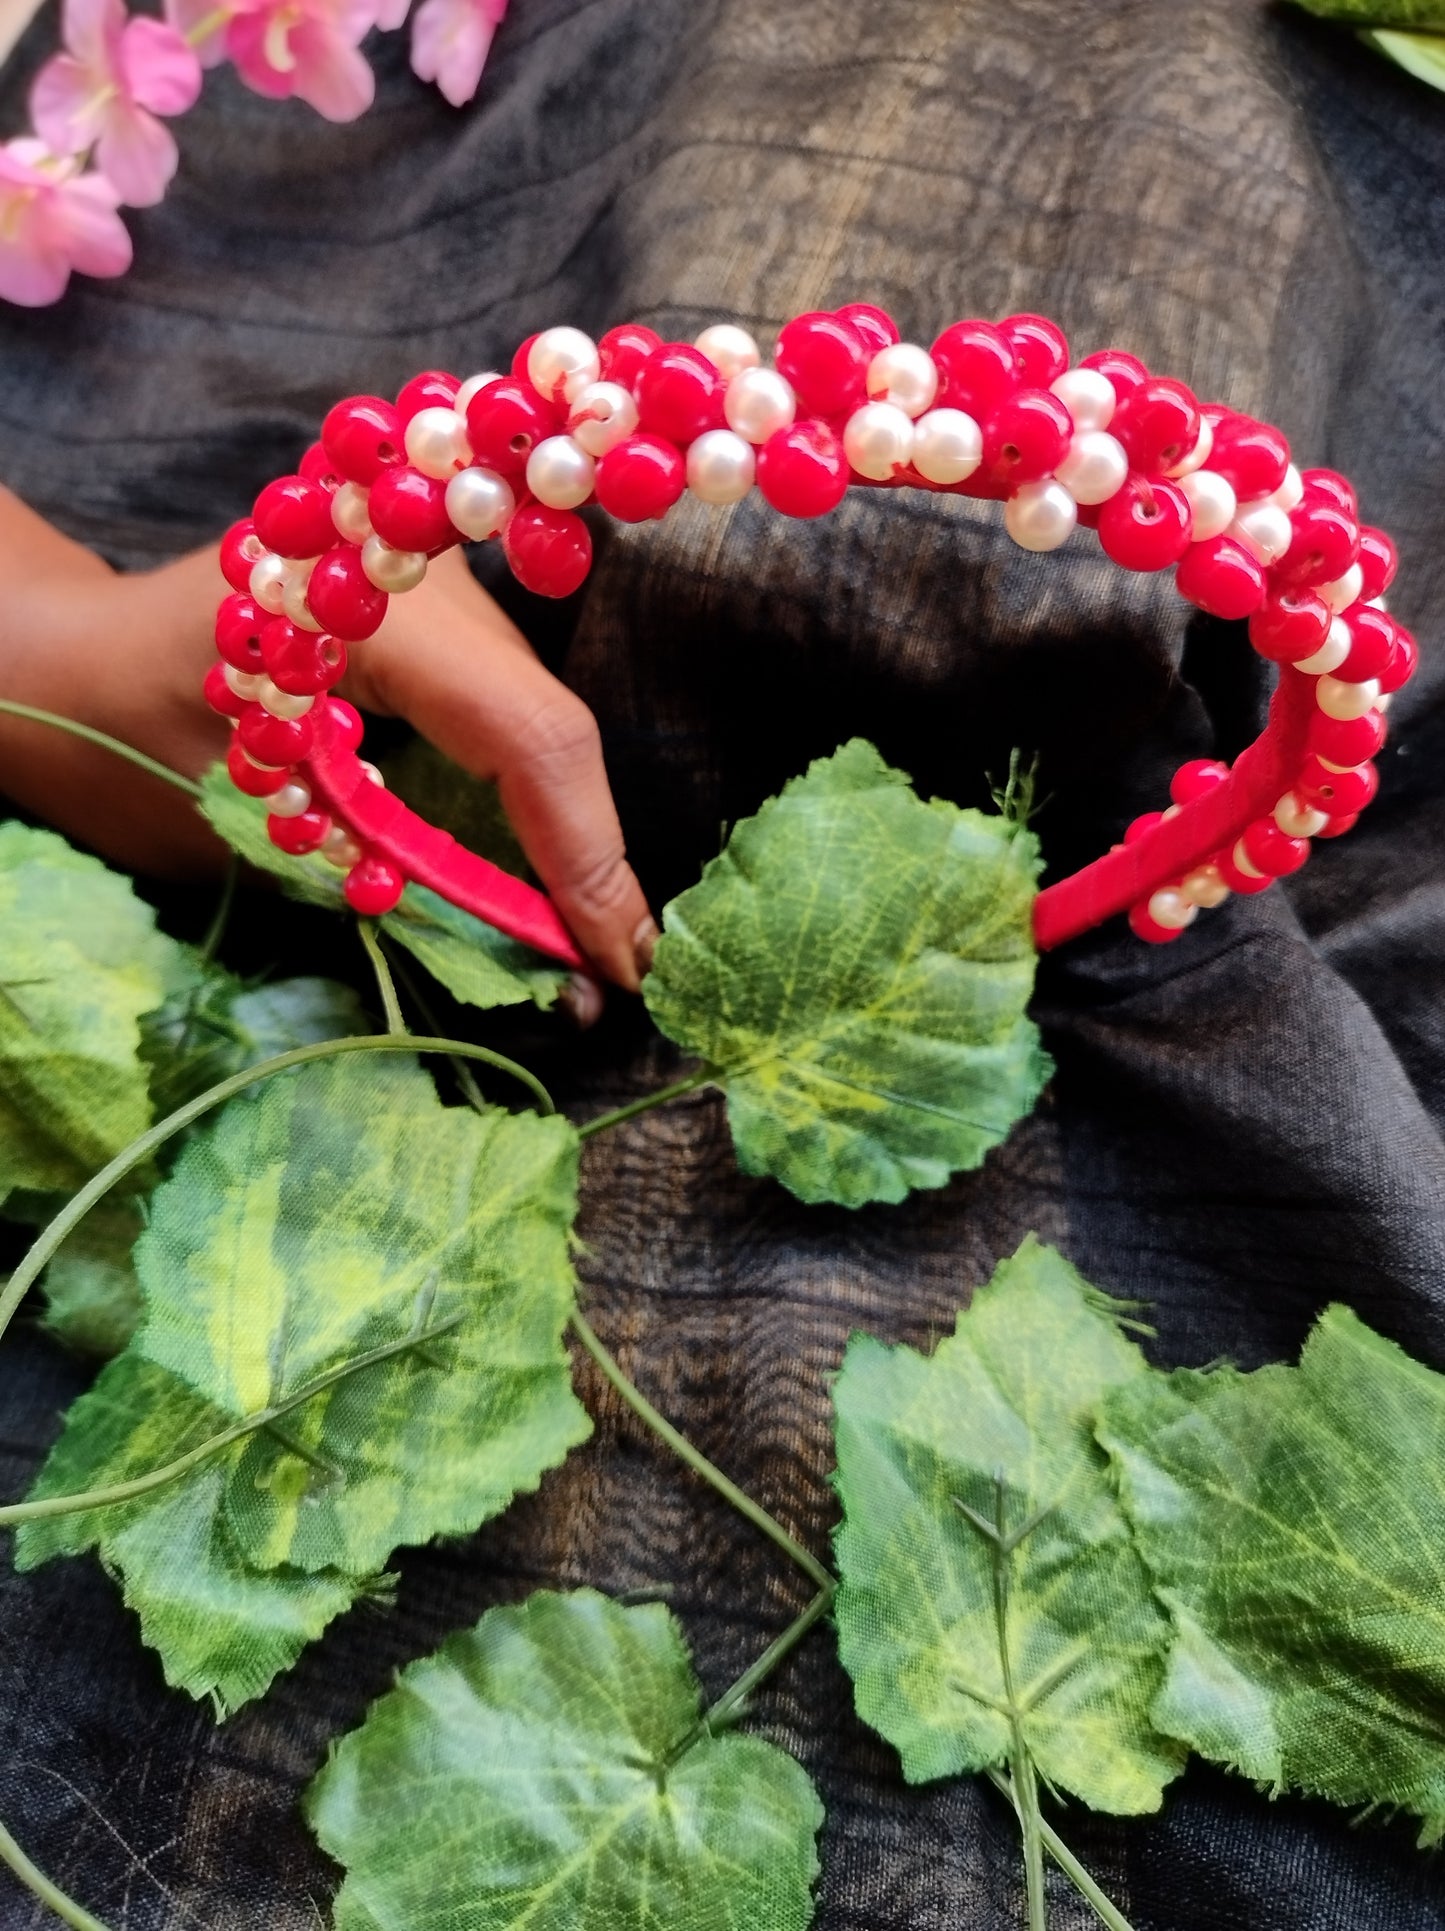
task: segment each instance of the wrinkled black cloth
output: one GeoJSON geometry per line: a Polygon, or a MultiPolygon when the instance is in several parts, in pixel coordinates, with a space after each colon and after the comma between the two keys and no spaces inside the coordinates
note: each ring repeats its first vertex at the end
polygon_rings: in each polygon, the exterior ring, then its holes
{"type": "MultiPolygon", "coordinates": [[[[718,1098],[696,1095],[588,1146],[582,1224],[586,1305],[641,1384],[720,1463],[823,1553],[833,1518],[827,1379],[856,1327],[927,1346],[999,1258],[1035,1229],[1106,1288],[1153,1304],[1160,1364],[1287,1358],[1333,1298],[1445,1370],[1445,989],[1441,844],[1445,831],[1445,506],[1445,101],[1330,28],[1258,5],[1144,0],[514,0],[474,108],[455,114],[409,75],[397,36],[376,47],[378,107],[349,128],[253,97],[222,71],[178,129],[183,167],[163,206],[134,218],[136,268],[113,284],[79,280],[55,310],[0,313],[0,476],[46,515],[135,567],[212,536],[297,455],[336,396],[393,387],[423,366],[492,367],[538,326],[637,319],[684,340],[715,318],[771,333],[800,309],[873,299],[923,342],[955,317],[1035,308],[1062,320],[1079,350],[1114,343],[1285,428],[1302,459],[1344,468],[1406,557],[1392,606],[1421,636],[1422,673],[1395,708],[1379,803],[1284,888],[1202,917],[1179,945],[1144,948],[1117,922],[1045,962],[1035,1005],[1059,1070],[1041,1107],[978,1172],[896,1208],[818,1211],[736,1171],[718,1098]]],[[[1048,558],[1015,551],[988,504],[865,494],[819,524],[784,523],[754,499],[724,514],[687,503],[659,526],[597,528],[598,563],[583,593],[559,610],[504,592],[598,714],[633,854],[655,902],[694,879],[719,830],[840,739],[862,731],[929,790],[977,803],[1015,744],[1042,754],[1045,853],[1055,874],[1106,848],[1185,755],[1232,754],[1259,728],[1267,684],[1238,627],[1187,620],[1168,583],[1110,570],[1087,538],[1048,558]]],[[[41,1863],[115,1927],[312,1927],[337,1879],[298,1819],[297,1792],[396,1669],[492,1605],[544,1585],[669,1586],[712,1693],[732,1679],[804,1600],[801,1578],[682,1470],[583,1372],[599,1435],[501,1521],[466,1543],[407,1555],[396,1610],[351,1613],[267,1697],[226,1724],[165,1688],[114,1588],[91,1560],[0,1579],[0,1813],[41,1863]]],[[[1066,1815],[1065,1833],[1139,1931],[1439,1931],[1445,1880],[1402,1823],[1354,1828],[1343,1814],[1193,1766],[1151,1820],[1066,1815]]],[[[825,1797],[821,1931],[1009,1931],[1023,1922],[1017,1833],[995,1793],[975,1779],[908,1789],[891,1751],[856,1720],[830,1635],[818,1634],[764,1691],[755,1720],[808,1765],[825,1797]]],[[[18,1327],[0,1349],[0,1493],[22,1492],[85,1373],[18,1327]]],[[[576,1117],[640,1094],[677,1065],[634,1016],[547,1061],[576,1117]]],[[[0,84],[6,127],[57,27],[47,11],[0,84]]],[[[1051,1886],[1054,1931],[1093,1922],[1061,1882],[1051,1886]]],[[[43,1920],[0,1872],[0,1924],[43,1920]]]]}

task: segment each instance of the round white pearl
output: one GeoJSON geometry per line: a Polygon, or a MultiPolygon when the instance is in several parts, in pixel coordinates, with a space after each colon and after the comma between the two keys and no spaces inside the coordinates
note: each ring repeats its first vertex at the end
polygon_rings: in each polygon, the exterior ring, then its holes
{"type": "Polygon", "coordinates": [[[729,380],[746,369],[760,366],[761,355],[757,342],[747,331],[736,325],[721,323],[706,327],[695,340],[694,346],[729,380]]]}
{"type": "Polygon", "coordinates": [[[580,391],[572,405],[567,424],[568,431],[579,445],[593,458],[598,458],[635,431],[639,420],[638,406],[630,391],[618,383],[600,381],[588,385],[580,391]]]}
{"type": "Polygon", "coordinates": [[[1185,898],[1195,905],[1205,909],[1215,908],[1230,896],[1230,889],[1225,882],[1216,864],[1207,863],[1196,868],[1184,877],[1179,888],[1185,898]]]}
{"type": "Polygon", "coordinates": [[[1294,668],[1310,675],[1329,674],[1340,666],[1349,654],[1353,640],[1348,626],[1343,619],[1336,617],[1332,621],[1324,644],[1309,657],[1298,662],[1294,668]]]}
{"type": "Polygon", "coordinates": [[[311,613],[307,599],[310,577],[317,559],[311,559],[302,564],[292,566],[287,575],[283,595],[283,609],[286,616],[294,625],[318,633],[323,627],[311,613]]]}
{"type": "Polygon", "coordinates": [[[277,556],[266,552],[252,567],[249,579],[250,596],[263,608],[276,615],[283,614],[286,579],[288,571],[288,564],[277,556]]]}
{"type": "Polygon", "coordinates": [[[1127,479],[1129,465],[1127,455],[1121,444],[1106,431],[1090,430],[1076,433],[1055,472],[1058,481],[1066,487],[1077,503],[1092,505],[1101,504],[1115,495],[1127,479]]]}
{"type": "Polygon", "coordinates": [[[1180,888],[1164,887],[1154,892],[1147,903],[1148,914],[1157,924],[1167,929],[1182,930],[1197,917],[1197,906],[1180,888]]]}
{"type": "Polygon", "coordinates": [[[1350,608],[1360,597],[1363,587],[1363,573],[1358,563],[1352,565],[1340,578],[1317,587],[1317,591],[1333,614],[1337,615],[1350,608]]]}
{"type": "Polygon", "coordinates": [[[479,467],[469,467],[457,473],[447,485],[444,502],[449,519],[464,536],[476,542],[495,535],[515,510],[515,495],[509,483],[495,472],[479,467]]]}
{"type": "Polygon", "coordinates": [[[310,809],[312,798],[310,790],[305,784],[293,779],[265,800],[269,814],[283,818],[299,817],[310,809]]]}
{"type": "Polygon", "coordinates": [[[1393,702],[1395,693],[1382,693],[1376,702],[1375,709],[1383,715],[1388,712],[1393,702]]]}
{"type": "Polygon", "coordinates": [[[544,439],[536,445],[528,459],[525,474],[527,486],[535,497],[546,506],[558,509],[572,509],[584,503],[593,492],[596,466],[593,458],[569,435],[557,435],[544,439]]]}
{"type": "Polygon", "coordinates": [[[326,836],[320,848],[321,854],[327,861],[340,869],[348,870],[362,858],[362,848],[355,838],[341,826],[333,826],[326,836]]]}
{"type": "Polygon", "coordinates": [[[247,701],[257,701],[262,683],[270,681],[261,674],[246,672],[226,663],[223,672],[225,680],[230,689],[239,697],[247,701]]]}
{"type": "Polygon", "coordinates": [[[455,412],[464,417],[470,402],[487,384],[499,379],[499,373],[495,371],[485,371],[474,375],[462,383],[452,405],[455,412]]]}
{"type": "Polygon", "coordinates": [[[850,464],[860,474],[876,481],[890,481],[898,470],[907,466],[911,458],[914,436],[913,422],[903,410],[888,402],[870,402],[855,410],[849,418],[844,430],[844,450],[850,464]]]}
{"type": "Polygon", "coordinates": [[[1367,607],[1375,608],[1383,612],[1388,612],[1388,603],[1386,598],[1383,594],[1367,600],[1367,607]]]}
{"type": "Polygon", "coordinates": [[[255,696],[269,714],[284,720],[293,720],[307,714],[313,707],[315,700],[313,695],[300,695],[283,692],[265,675],[258,679],[258,687],[255,696]]]}
{"type": "Polygon", "coordinates": [[[362,547],[361,560],[363,571],[374,588],[390,593],[405,593],[417,587],[426,576],[427,560],[425,553],[397,550],[388,545],[378,535],[372,535],[362,547]]]}
{"type": "Polygon", "coordinates": [[[369,489],[349,481],[340,486],[333,495],[331,502],[331,516],[334,527],[343,538],[359,545],[373,532],[369,516],[369,489]]]}
{"type": "Polygon", "coordinates": [[[554,403],[561,398],[570,400],[573,394],[599,377],[600,362],[596,344],[578,329],[562,326],[541,331],[531,345],[527,360],[527,373],[532,384],[543,397],[554,403]]]}
{"type": "Polygon", "coordinates": [[[365,760],[358,760],[359,767],[367,781],[378,786],[384,786],[385,782],[383,774],[376,765],[365,760]]]}
{"type": "Polygon", "coordinates": [[[705,432],[693,441],[687,452],[686,469],[688,487],[704,502],[718,505],[734,503],[746,496],[754,481],[756,458],[753,446],[731,430],[716,429],[705,432]]]}
{"type": "Polygon", "coordinates": [[[1351,720],[1363,717],[1373,709],[1381,693],[1378,681],[1373,679],[1356,682],[1343,681],[1327,674],[1319,677],[1315,687],[1316,702],[1324,715],[1340,720],[1351,720]]]}
{"type": "Polygon", "coordinates": [[[1117,405],[1116,391],[1107,377],[1097,370],[1080,367],[1064,371],[1051,385],[1051,392],[1068,409],[1077,431],[1102,430],[1108,427],[1117,405]]]}
{"type": "Polygon", "coordinates": [[[916,418],[931,408],[938,391],[938,372],[932,358],[926,350],[915,344],[899,342],[886,347],[875,354],[868,367],[866,378],[867,393],[872,400],[893,404],[911,418],[916,418]]]}
{"type": "Polygon", "coordinates": [[[935,484],[948,485],[963,481],[977,469],[982,457],[982,433],[977,421],[965,412],[945,406],[928,412],[914,424],[913,464],[920,474],[935,484]]]}
{"type": "Polygon", "coordinates": [[[1248,505],[1237,514],[1229,528],[1229,533],[1237,538],[1259,562],[1267,566],[1285,554],[1292,539],[1293,531],[1288,514],[1277,505],[1265,499],[1248,505]]]}
{"type": "Polygon", "coordinates": [[[1005,526],[1010,536],[1023,548],[1037,552],[1051,551],[1063,544],[1074,530],[1077,520],[1077,510],[1074,498],[1062,484],[1052,479],[1026,483],[1009,499],[1005,509],[1005,526]]]}
{"type": "Polygon", "coordinates": [[[1280,830],[1290,837],[1313,838],[1328,822],[1328,814],[1316,810],[1306,805],[1294,791],[1288,791],[1280,798],[1274,809],[1274,820],[1280,830]]]}
{"type": "Polygon", "coordinates": [[[790,383],[775,370],[760,367],[742,371],[730,380],[725,393],[724,410],[728,425],[751,444],[763,444],[773,433],[792,424],[796,411],[796,399],[790,383]]]}
{"type": "Polygon", "coordinates": [[[1192,540],[1197,542],[1211,539],[1225,533],[1237,514],[1237,499],[1234,489],[1223,476],[1205,467],[1183,476],[1178,485],[1189,501],[1192,512],[1192,540]]]}
{"type": "Polygon", "coordinates": [[[1199,435],[1193,447],[1184,458],[1164,473],[1171,479],[1180,479],[1204,466],[1213,450],[1214,434],[1212,426],[1207,420],[1202,422],[1199,435]]]}
{"type": "Polygon", "coordinates": [[[421,410],[407,422],[404,438],[405,452],[410,463],[425,475],[436,480],[447,480],[472,459],[466,421],[451,407],[429,407],[421,410]]]}
{"type": "Polygon", "coordinates": [[[1268,500],[1287,512],[1291,511],[1302,500],[1303,486],[1301,471],[1291,462],[1287,467],[1284,479],[1268,500]]]}
{"type": "Polygon", "coordinates": [[[1257,878],[1265,875],[1250,860],[1242,837],[1233,848],[1232,860],[1236,868],[1247,876],[1257,878]]]}

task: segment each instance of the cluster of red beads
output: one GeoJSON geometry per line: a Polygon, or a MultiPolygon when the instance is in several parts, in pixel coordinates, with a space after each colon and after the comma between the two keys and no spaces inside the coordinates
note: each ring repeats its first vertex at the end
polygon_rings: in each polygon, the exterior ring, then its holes
{"type": "MultiPolygon", "coordinates": [[[[1302,863],[1311,837],[1340,833],[1373,794],[1385,703],[1414,670],[1415,643],[1382,609],[1396,554],[1388,536],[1360,522],[1352,488],[1331,470],[1296,471],[1280,431],[1194,394],[1121,350],[1102,350],[1071,366],[1065,335],[1047,318],[1025,314],[951,324],[928,349],[906,342],[881,308],[854,304],[799,316],[781,329],[771,369],[745,330],[716,324],[691,343],[665,342],[640,323],[613,328],[595,343],[573,328],[549,328],[521,345],[509,371],[459,379],[433,370],[409,381],[394,401],[355,396],[335,406],[296,474],[268,485],[222,548],[231,595],[221,607],[207,697],[237,724],[229,768],[242,789],[271,800],[270,836],[288,852],[320,851],[347,869],[346,895],[361,912],[389,910],[405,884],[394,862],[364,848],[312,805],[305,764],[319,714],[345,744],[360,736],[354,712],[325,695],[345,671],[346,649],[377,631],[391,595],[421,583],[429,561],[454,543],[497,536],[519,581],[549,597],[575,592],[591,567],[591,536],[578,510],[590,503],[629,523],[661,517],[688,491],[707,504],[736,503],[755,486],[774,509],[799,518],[834,510],[850,485],[910,486],[1002,501],[1009,535],[1032,551],[1055,549],[1082,523],[1116,563],[1143,572],[1173,567],[1181,595],[1212,616],[1246,620],[1257,651],[1316,678],[1319,713],[1292,789],[1230,849],[1133,908],[1133,930],[1155,942],[1175,938],[1201,906],[1262,887],[1302,863]]],[[[1225,766],[1196,762],[1175,778],[1173,810],[1225,775],[1225,766]]],[[[1164,813],[1129,828],[1133,839],[1164,813]]]]}

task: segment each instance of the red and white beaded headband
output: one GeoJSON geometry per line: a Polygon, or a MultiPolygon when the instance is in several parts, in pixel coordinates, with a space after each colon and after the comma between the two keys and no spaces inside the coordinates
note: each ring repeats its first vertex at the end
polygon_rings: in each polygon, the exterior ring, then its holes
{"type": "Polygon", "coordinates": [[[412,878],[537,949],[576,965],[581,956],[550,900],[416,817],[358,756],[362,724],[353,707],[326,694],[346,671],[347,648],[376,632],[391,596],[421,583],[429,560],[456,543],[498,536],[518,581],[544,596],[576,591],[591,565],[591,536],[577,509],[592,502],[623,522],[660,518],[687,490],[711,505],[737,503],[754,487],[781,513],[810,519],[836,508],[850,484],[918,488],[1002,501],[1007,531],[1025,549],[1056,549],[1083,523],[1115,562],[1142,572],[1173,567],[1180,594],[1206,613],[1247,622],[1254,649],[1281,666],[1265,732],[1232,765],[1194,760],[1175,773],[1169,809],[1135,820],[1120,846],[1037,896],[1034,935],[1048,949],[1123,911],[1140,938],[1163,943],[1232,892],[1257,892],[1305,862],[1311,839],[1343,833],[1373,796],[1389,698],[1414,672],[1417,646],[1381,601],[1397,565],[1391,539],[1359,521],[1353,488],[1333,470],[1297,471],[1279,430],[1193,395],[1121,350],[1101,350],[1071,367],[1064,333],[1039,315],[954,323],[927,350],[904,342],[883,310],[855,304],[801,316],[782,328],[772,369],[745,330],[723,323],[680,345],[632,323],[593,341],[572,327],[549,328],[521,345],[508,375],[420,374],[392,402],[364,396],[337,404],[296,474],[269,484],[222,544],[222,567],[233,592],[220,606],[207,700],[237,724],[228,769],[243,791],[270,800],[269,836],[288,853],[320,852],[347,871],[346,898],[365,915],[389,911],[412,878]]]}

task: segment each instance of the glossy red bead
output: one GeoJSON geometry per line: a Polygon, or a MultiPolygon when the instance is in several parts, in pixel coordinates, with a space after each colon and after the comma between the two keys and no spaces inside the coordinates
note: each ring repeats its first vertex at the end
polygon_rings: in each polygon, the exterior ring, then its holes
{"type": "Polygon", "coordinates": [[[848,466],[841,441],[825,423],[804,420],[776,432],[757,452],[756,479],[762,495],[774,508],[786,515],[806,519],[826,514],[837,507],[847,490],[848,466]]]}
{"type": "Polygon", "coordinates": [[[512,356],[510,364],[510,373],[517,380],[530,383],[529,367],[528,367],[531,348],[538,338],[539,331],[535,331],[522,341],[512,356]]]}
{"type": "Polygon", "coordinates": [[[395,407],[397,417],[403,429],[410,420],[423,409],[435,407],[451,408],[461,385],[458,378],[445,372],[433,370],[423,372],[406,383],[398,394],[395,407]]]}
{"type": "Polygon", "coordinates": [[[530,385],[511,376],[489,384],[472,399],[467,408],[468,432],[476,463],[508,478],[520,477],[536,444],[557,432],[558,417],[530,385]]]}
{"type": "Polygon", "coordinates": [[[587,526],[574,511],[554,509],[534,502],[516,510],[503,531],[503,547],[513,572],[524,587],[540,595],[559,599],[579,589],[590,568],[593,547],[587,526]]]}
{"type": "Polygon", "coordinates": [[[248,593],[252,567],[266,552],[250,518],[234,523],[224,535],[219,546],[219,562],[222,573],[231,589],[239,593],[248,593]]]}
{"type": "Polygon", "coordinates": [[[1181,595],[1206,613],[1224,619],[1239,620],[1250,616],[1262,606],[1266,593],[1266,570],[1242,544],[1225,534],[1212,539],[1190,545],[1179,562],[1175,583],[1181,595]]]}
{"type": "Polygon", "coordinates": [[[1301,472],[1301,480],[1306,496],[1313,494],[1332,502],[1342,509],[1354,520],[1358,521],[1358,501],[1353,485],[1339,472],[1325,468],[1313,468],[1301,472]]]}
{"type": "Polygon", "coordinates": [[[267,816],[267,832],[271,842],[279,849],[293,856],[303,856],[318,850],[331,829],[331,819],[327,813],[314,809],[292,817],[267,816]]]}
{"type": "Polygon", "coordinates": [[[720,371],[702,352],[688,344],[664,343],[649,356],[636,380],[635,389],[641,429],[685,447],[705,431],[724,425],[723,402],[726,383],[720,371]]]}
{"type": "Polygon", "coordinates": [[[427,476],[408,465],[386,471],[369,491],[368,512],[373,528],[383,541],[396,549],[434,554],[459,540],[445,508],[447,482],[427,476]]]}
{"type": "Polygon", "coordinates": [[[1331,613],[1323,599],[1308,589],[1271,591],[1264,604],[1250,619],[1249,634],[1252,647],[1263,657],[1279,663],[1296,663],[1314,654],[1325,642],[1331,623],[1331,613]]]}
{"type": "Polygon", "coordinates": [[[268,614],[259,608],[249,596],[236,593],[225,598],[217,610],[214,631],[215,643],[220,656],[236,669],[253,674],[263,671],[261,632],[268,620],[268,614]]]}
{"type": "Polygon", "coordinates": [[[1279,584],[1326,584],[1343,576],[1359,553],[1359,528],[1352,514],[1332,501],[1319,495],[1309,495],[1289,514],[1293,533],[1289,548],[1273,567],[1273,580],[1279,584]]]}
{"type": "Polygon", "coordinates": [[[1073,433],[1073,421],[1065,406],[1045,388],[1020,388],[1000,403],[983,421],[983,465],[991,477],[1011,488],[1050,475],[1067,450],[1073,433]]]}
{"type": "Polygon", "coordinates": [[[298,473],[305,479],[333,495],[344,479],[339,473],[321,442],[317,441],[310,445],[304,453],[298,465],[298,473]]]}
{"type": "Polygon", "coordinates": [[[386,613],[389,598],[370,583],[362,568],[359,549],[341,542],[321,557],[310,575],[306,600],[310,611],[323,628],[347,643],[367,639],[378,629],[386,613]]]}
{"type": "Polygon", "coordinates": [[[1160,570],[1178,561],[1190,543],[1191,507],[1183,492],[1171,483],[1147,479],[1131,473],[1123,487],[1102,506],[1097,528],[1101,545],[1108,556],[1126,568],[1142,571],[1160,570]]]}
{"type": "Polygon", "coordinates": [[[233,741],[227,753],[227,769],[233,784],[248,796],[263,797],[278,791],[289,781],[291,774],[287,768],[263,769],[246,756],[239,742],[233,741]]]}
{"type": "Polygon", "coordinates": [[[1293,788],[1309,807],[1327,812],[1332,818],[1359,812],[1371,801],[1378,786],[1378,775],[1372,763],[1341,771],[1334,770],[1311,754],[1306,760],[1293,788]]]}
{"type": "Polygon", "coordinates": [[[1309,840],[1283,833],[1273,817],[1258,819],[1248,826],[1243,836],[1245,854],[1254,867],[1272,877],[1286,877],[1301,867],[1309,855],[1309,840]]]}
{"type": "Polygon", "coordinates": [[[249,706],[238,723],[237,734],[239,743],[250,758],[261,765],[278,766],[296,764],[307,756],[313,743],[315,727],[309,714],[295,720],[275,717],[257,704],[249,706]]]}
{"type": "Polygon", "coordinates": [[[256,499],[252,517],[258,535],[269,550],[287,559],[312,558],[331,546],[337,536],[331,515],[331,497],[323,488],[298,476],[280,478],[268,484],[256,499]]]}
{"type": "Polygon", "coordinates": [[[1142,814],[1131,821],[1126,828],[1123,841],[1126,846],[1135,844],[1145,837],[1164,821],[1163,811],[1156,810],[1142,814]]]}
{"type": "Polygon", "coordinates": [[[662,436],[640,431],[618,443],[598,461],[594,484],[596,499],[603,509],[621,521],[636,523],[661,517],[680,499],[686,484],[686,462],[676,445],[662,436]]]}
{"type": "Polygon", "coordinates": [[[1258,876],[1241,870],[1234,860],[1234,846],[1226,852],[1216,855],[1212,862],[1218,869],[1224,881],[1233,892],[1243,895],[1253,895],[1268,889],[1274,881],[1272,875],[1261,871],[1258,876]]]}
{"type": "Polygon", "coordinates": [[[870,358],[884,348],[897,343],[900,339],[900,332],[892,317],[879,307],[866,303],[850,303],[835,312],[838,318],[850,326],[862,340],[870,358]]]}
{"type": "Polygon", "coordinates": [[[346,700],[331,696],[323,702],[331,740],[342,750],[353,751],[359,748],[363,739],[363,722],[359,711],[346,700]]]}
{"type": "Polygon", "coordinates": [[[406,881],[399,870],[388,861],[376,854],[367,854],[349,870],[343,888],[346,899],[351,908],[361,916],[380,917],[393,910],[401,899],[406,881]]]}
{"type": "Polygon", "coordinates": [[[1069,348],[1066,336],[1056,323],[1038,314],[1022,313],[1008,316],[998,324],[1000,332],[1012,348],[1019,377],[1026,386],[1045,389],[1069,367],[1069,348]]]}
{"type": "Polygon", "coordinates": [[[323,421],[321,436],[323,448],[339,475],[364,486],[372,484],[385,468],[404,461],[403,426],[393,405],[380,397],[352,397],[335,405],[323,421]]]}
{"type": "Polygon", "coordinates": [[[1342,815],[1332,816],[1324,827],[1315,834],[1316,839],[1328,839],[1342,836],[1354,827],[1358,820],[1359,812],[1351,812],[1342,815]]]}
{"type": "Polygon", "coordinates": [[[231,687],[226,677],[226,666],[218,661],[209,668],[203,681],[203,695],[210,708],[219,715],[238,720],[247,707],[247,700],[241,698],[231,687]]]}
{"type": "Polygon", "coordinates": [[[1367,601],[1381,596],[1394,580],[1398,562],[1396,546],[1385,532],[1373,526],[1362,525],[1360,529],[1360,551],[1357,559],[1363,579],[1362,598],[1367,601]]]}
{"type": "Polygon", "coordinates": [[[1311,720],[1306,741],[1308,751],[1326,763],[1353,768],[1374,757],[1384,744],[1387,732],[1386,719],[1378,711],[1372,711],[1361,717],[1346,720],[1330,717],[1321,712],[1311,720]]]}
{"type": "Polygon", "coordinates": [[[1135,937],[1152,944],[1163,944],[1172,942],[1182,937],[1186,927],[1178,926],[1163,926],[1153,919],[1148,910],[1148,902],[1144,901],[1131,908],[1128,914],[1128,924],[1135,937]]]}
{"type": "Polygon", "coordinates": [[[647,359],[661,344],[661,338],[653,329],[639,323],[625,323],[609,329],[598,341],[598,347],[601,379],[617,383],[629,390],[633,388],[647,359]]]}
{"type": "Polygon", "coordinates": [[[1183,384],[1166,377],[1151,376],[1139,384],[1120,402],[1109,424],[1109,432],[1122,444],[1129,457],[1131,468],[1147,476],[1159,476],[1182,461],[1198,442],[1202,419],[1198,402],[1183,384]]]}
{"type": "Polygon", "coordinates": [[[1110,380],[1120,403],[1147,379],[1150,372],[1142,361],[1128,352],[1116,349],[1104,349],[1083,357],[1080,366],[1096,370],[1110,380]]]}
{"type": "Polygon", "coordinates": [[[1229,776],[1229,766],[1220,760],[1199,759],[1187,762],[1176,770],[1170,784],[1171,801],[1182,807],[1213,790],[1229,776]]]}
{"type": "Polygon", "coordinates": [[[1343,681],[1360,682],[1381,677],[1388,669],[1394,658],[1399,627],[1385,612],[1357,604],[1351,608],[1345,621],[1351,638],[1350,653],[1332,674],[1343,681]]]}
{"type": "Polygon", "coordinates": [[[1414,635],[1403,626],[1395,624],[1395,650],[1388,667],[1378,675],[1382,694],[1389,694],[1401,688],[1414,676],[1418,663],[1418,648],[1414,635]]]}
{"type": "Polygon", "coordinates": [[[1242,503],[1274,493],[1284,481],[1290,458],[1289,443],[1280,430],[1242,414],[1227,411],[1214,423],[1212,444],[1207,467],[1225,477],[1242,503]]]}
{"type": "Polygon", "coordinates": [[[837,316],[818,311],[805,314],[786,324],[779,333],[775,358],[777,368],[795,389],[801,412],[830,418],[852,410],[866,401],[866,372],[873,353],[859,332],[837,316]]]}
{"type": "Polygon", "coordinates": [[[346,647],[335,637],[296,626],[284,617],[277,616],[266,623],[261,632],[260,645],[265,671],[279,690],[290,696],[318,695],[329,689],[344,676],[347,665],[346,647]]]}
{"type": "Polygon", "coordinates": [[[944,330],[933,343],[931,353],[939,374],[938,405],[961,409],[981,424],[1021,384],[1013,348],[1000,329],[984,320],[963,320],[944,330]]]}

